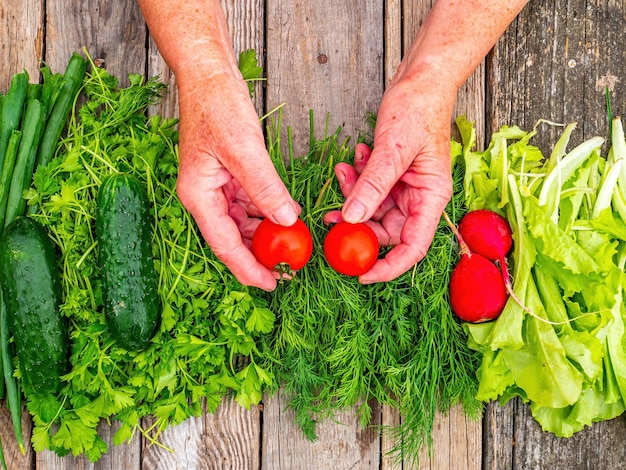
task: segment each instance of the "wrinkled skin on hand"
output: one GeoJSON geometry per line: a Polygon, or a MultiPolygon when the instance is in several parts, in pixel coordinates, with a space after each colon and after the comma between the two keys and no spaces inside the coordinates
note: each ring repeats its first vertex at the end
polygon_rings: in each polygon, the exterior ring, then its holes
{"type": "Polygon", "coordinates": [[[276,286],[276,274],[259,264],[250,250],[250,241],[262,215],[284,225],[293,225],[301,209],[291,197],[277,174],[268,154],[258,117],[249,96],[247,84],[235,74],[225,73],[218,75],[178,79],[180,118],[180,162],[177,191],[181,201],[194,218],[203,236],[216,255],[231,271],[241,283],[272,291],[276,286]]]}
{"type": "Polygon", "coordinates": [[[363,283],[386,282],[399,276],[424,257],[431,243],[441,215],[452,194],[450,151],[450,139],[451,117],[457,90],[455,86],[432,87],[437,77],[405,77],[400,72],[384,94],[378,114],[372,151],[364,143],[356,146],[354,166],[343,163],[337,165],[335,171],[346,201],[343,210],[327,213],[325,223],[337,222],[343,219],[352,222],[364,221],[373,228],[381,245],[395,246],[367,272],[358,278],[363,283]]]}

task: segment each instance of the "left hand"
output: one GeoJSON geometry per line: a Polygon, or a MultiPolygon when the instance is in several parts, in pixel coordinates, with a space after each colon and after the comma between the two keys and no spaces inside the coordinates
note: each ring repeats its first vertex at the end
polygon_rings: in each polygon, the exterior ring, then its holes
{"type": "Polygon", "coordinates": [[[334,211],[327,214],[324,220],[329,223],[345,220],[352,223],[365,222],[375,231],[381,245],[395,246],[383,259],[379,259],[369,271],[359,277],[359,281],[365,284],[392,280],[402,274],[424,257],[431,243],[442,213],[452,194],[450,151],[450,139],[451,117],[457,90],[456,84],[436,76],[427,75],[407,77],[400,69],[396,77],[384,94],[378,114],[374,137],[373,151],[365,144],[356,145],[354,166],[344,163],[336,165],[335,172],[346,200],[342,211],[334,211]]]}

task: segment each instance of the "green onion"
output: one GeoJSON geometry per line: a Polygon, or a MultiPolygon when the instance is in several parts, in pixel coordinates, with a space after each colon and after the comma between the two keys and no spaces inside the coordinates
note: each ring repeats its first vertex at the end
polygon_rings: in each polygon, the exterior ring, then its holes
{"type": "Polygon", "coordinates": [[[23,107],[26,100],[28,89],[28,74],[25,72],[14,75],[7,93],[3,100],[2,112],[0,116],[0,169],[3,165],[6,151],[8,145],[8,141],[13,130],[18,129],[23,107]]]}
{"type": "Polygon", "coordinates": [[[24,214],[26,207],[26,202],[23,196],[23,192],[30,186],[37,154],[37,149],[41,140],[44,124],[44,115],[45,111],[39,100],[30,100],[27,105],[24,117],[24,122],[22,128],[22,137],[17,155],[8,196],[4,225],[5,227],[13,221],[18,216],[24,214]]]}
{"type": "MultiPolygon", "coordinates": [[[[0,178],[0,234],[4,225],[4,223],[6,214],[7,202],[11,180],[16,159],[19,143],[21,139],[22,133],[20,130],[13,130],[9,139],[8,145],[4,161],[4,165],[1,169],[0,178]]],[[[0,392],[0,398],[4,395],[0,392]]]]}
{"type": "Polygon", "coordinates": [[[4,380],[6,384],[6,400],[7,406],[11,414],[16,440],[22,454],[25,454],[25,448],[22,431],[21,420],[21,414],[22,410],[20,393],[15,379],[13,375],[13,371],[12,362],[9,350],[9,339],[10,335],[8,331],[6,307],[0,290],[0,351],[2,355],[2,361],[4,364],[4,380]]]}
{"type": "Polygon", "coordinates": [[[4,456],[1,437],[0,439],[0,465],[1,465],[3,470],[7,470],[6,462],[4,456]]]}
{"type": "Polygon", "coordinates": [[[59,138],[68,118],[70,112],[82,83],[86,71],[87,61],[79,53],[74,53],[71,58],[64,74],[61,88],[49,112],[49,116],[41,142],[37,156],[37,165],[44,165],[48,163],[54,154],[59,138]]]}

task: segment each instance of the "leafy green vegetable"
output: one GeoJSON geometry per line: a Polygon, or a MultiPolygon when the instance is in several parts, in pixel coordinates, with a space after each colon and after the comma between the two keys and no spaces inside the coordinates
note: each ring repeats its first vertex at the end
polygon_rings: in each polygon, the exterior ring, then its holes
{"type": "Polygon", "coordinates": [[[529,141],[538,131],[527,132],[511,128],[503,128],[494,134],[486,151],[474,151],[473,125],[460,117],[457,123],[462,132],[464,162],[474,173],[466,174],[465,185],[466,206],[473,209],[485,207],[503,213],[511,224],[514,234],[514,252],[511,258],[515,290],[520,302],[510,299],[500,317],[494,323],[466,324],[470,347],[482,353],[482,362],[477,373],[479,380],[478,398],[485,401],[500,399],[502,403],[517,396],[530,404],[531,412],[543,429],[559,436],[569,437],[595,421],[612,419],[624,412],[626,401],[625,307],[623,299],[625,282],[626,240],[621,208],[626,182],[622,161],[626,156],[626,143],[619,118],[612,119],[612,147],[605,158],[600,154],[604,138],[594,137],[566,152],[575,124],[567,126],[548,159],[529,141]]]}
{"type": "Polygon", "coordinates": [[[116,419],[122,423],[113,440],[117,444],[127,441],[138,430],[153,442],[163,429],[202,412],[202,398],[206,398],[208,410],[213,412],[225,394],[234,393],[241,405],[250,406],[259,402],[263,388],[273,382],[272,373],[263,369],[258,339],[273,328],[274,315],[259,296],[240,285],[224,266],[219,263],[204,243],[191,217],[176,198],[175,185],[178,164],[176,120],[145,116],[148,107],[158,101],[165,88],[156,76],[146,81],[139,75],[130,75],[130,87],[120,89],[116,78],[93,64],[83,83],[86,101],[71,118],[67,135],[59,147],[56,158],[36,170],[33,186],[25,193],[29,204],[39,207],[34,216],[46,227],[62,253],[63,287],[62,312],[71,320],[72,370],[62,378],[65,384],[60,395],[30,395],[25,398],[34,423],[32,442],[35,450],[50,449],[60,454],[84,454],[92,461],[97,461],[108,448],[95,429],[101,419],[116,419]],[[145,185],[151,202],[154,264],[159,276],[159,293],[163,306],[161,326],[150,346],[142,352],[129,352],[117,346],[108,333],[102,311],[102,285],[97,266],[98,247],[94,235],[95,197],[101,181],[113,171],[125,171],[133,174],[145,185]],[[141,417],[154,416],[154,425],[149,429],[142,429],[141,417]]]}
{"type": "Polygon", "coordinates": [[[252,48],[244,51],[239,54],[238,62],[240,71],[245,81],[247,81],[250,94],[253,95],[254,89],[254,81],[259,79],[262,73],[262,68],[258,65],[256,53],[252,48]]]}

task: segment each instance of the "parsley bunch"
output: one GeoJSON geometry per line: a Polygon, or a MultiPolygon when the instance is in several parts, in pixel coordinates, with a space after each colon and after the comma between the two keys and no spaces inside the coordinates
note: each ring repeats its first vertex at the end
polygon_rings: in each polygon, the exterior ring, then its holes
{"type": "Polygon", "coordinates": [[[272,374],[260,365],[266,357],[257,346],[258,339],[273,329],[274,315],[266,306],[266,301],[242,287],[206,246],[189,213],[183,208],[174,192],[178,165],[176,120],[158,117],[145,118],[147,109],[159,100],[166,87],[155,77],[145,81],[141,75],[129,75],[130,87],[120,89],[117,78],[93,64],[82,85],[86,101],[71,117],[66,138],[59,145],[56,158],[38,169],[26,197],[30,205],[39,208],[34,215],[47,229],[61,251],[63,302],[61,312],[70,319],[71,371],[63,378],[65,385],[59,396],[33,395],[25,397],[34,425],[32,441],[35,450],[50,449],[61,455],[82,453],[95,462],[108,448],[95,429],[100,421],[114,419],[122,423],[113,440],[116,445],[128,440],[139,430],[155,443],[159,433],[168,426],[202,413],[202,399],[206,400],[208,411],[214,411],[225,394],[233,393],[240,404],[248,407],[261,401],[263,387],[273,383],[272,374]],[[102,287],[97,262],[98,248],[94,234],[95,198],[100,183],[109,173],[118,171],[132,173],[145,184],[152,204],[153,253],[159,278],[159,292],[163,306],[161,327],[148,348],[140,352],[129,352],[118,347],[107,332],[102,311],[102,287]],[[143,429],[141,419],[148,416],[155,418],[150,429],[143,429]]]}

